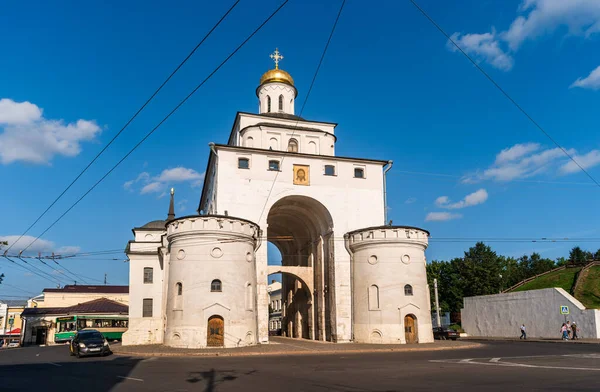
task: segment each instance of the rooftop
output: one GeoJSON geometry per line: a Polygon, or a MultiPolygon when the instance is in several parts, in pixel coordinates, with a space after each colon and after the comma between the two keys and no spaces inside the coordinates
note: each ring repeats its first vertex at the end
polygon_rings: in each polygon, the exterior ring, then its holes
{"type": "Polygon", "coordinates": [[[105,285],[67,285],[62,288],[47,288],[42,291],[45,293],[90,293],[113,294],[129,294],[129,286],[105,285]]]}

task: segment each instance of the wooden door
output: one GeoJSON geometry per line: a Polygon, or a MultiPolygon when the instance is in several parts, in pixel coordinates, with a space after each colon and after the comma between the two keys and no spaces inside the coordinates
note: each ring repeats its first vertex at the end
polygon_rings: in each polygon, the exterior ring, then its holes
{"type": "Polygon", "coordinates": [[[208,321],[207,342],[207,346],[212,347],[222,347],[224,344],[224,321],[222,317],[218,316],[212,316],[208,321]]]}
{"type": "Polygon", "coordinates": [[[404,319],[405,337],[406,343],[409,344],[413,343],[417,343],[418,339],[417,329],[416,322],[416,317],[412,315],[407,315],[404,319]]]}

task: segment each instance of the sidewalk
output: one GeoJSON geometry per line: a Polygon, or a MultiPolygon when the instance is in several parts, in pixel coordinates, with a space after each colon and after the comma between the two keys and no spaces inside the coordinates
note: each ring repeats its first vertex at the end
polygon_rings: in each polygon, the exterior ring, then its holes
{"type": "Polygon", "coordinates": [[[409,345],[391,345],[344,343],[337,344],[333,343],[280,337],[270,337],[270,344],[236,348],[193,349],[175,348],[159,345],[151,345],[129,346],[116,345],[111,347],[112,351],[118,355],[151,357],[160,356],[168,357],[187,356],[204,356],[208,357],[227,356],[306,355],[348,354],[369,353],[401,352],[449,350],[481,347],[481,343],[457,341],[437,341],[433,343],[409,345]]]}
{"type": "Polygon", "coordinates": [[[560,338],[528,338],[525,340],[520,339],[517,337],[480,337],[470,336],[461,338],[463,341],[480,342],[504,341],[515,342],[519,341],[523,342],[552,343],[575,344],[600,344],[600,339],[581,339],[564,341],[560,338]]]}

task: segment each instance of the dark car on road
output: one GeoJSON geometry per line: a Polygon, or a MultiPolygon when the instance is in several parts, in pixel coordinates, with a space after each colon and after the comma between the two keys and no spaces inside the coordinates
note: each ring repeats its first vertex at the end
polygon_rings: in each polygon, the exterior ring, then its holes
{"type": "Polygon", "coordinates": [[[83,356],[94,355],[101,355],[103,356],[111,354],[111,351],[108,342],[100,332],[96,330],[81,330],[76,333],[70,344],[70,354],[79,358],[83,356]]]}
{"type": "Polygon", "coordinates": [[[457,340],[460,336],[459,332],[456,331],[448,328],[442,327],[434,327],[433,330],[434,339],[445,340],[451,339],[452,340],[457,340]]]}

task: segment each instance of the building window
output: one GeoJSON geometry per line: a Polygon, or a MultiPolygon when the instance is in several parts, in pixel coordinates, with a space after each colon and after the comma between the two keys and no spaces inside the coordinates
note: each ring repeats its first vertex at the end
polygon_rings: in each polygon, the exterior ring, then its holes
{"type": "Polygon", "coordinates": [[[308,143],[308,153],[313,154],[317,154],[317,146],[315,142],[313,141],[312,141],[308,143]]]}
{"type": "Polygon", "coordinates": [[[153,283],[153,268],[149,267],[145,267],[143,271],[144,275],[144,284],[149,284],[153,283]]]}
{"type": "Polygon", "coordinates": [[[269,139],[269,149],[272,150],[277,150],[279,149],[278,140],[277,138],[273,137],[269,139]]]}
{"type": "Polygon", "coordinates": [[[253,289],[251,284],[249,282],[246,286],[246,309],[248,310],[252,310],[253,308],[253,289]]]}
{"type": "Polygon", "coordinates": [[[297,140],[292,138],[292,139],[289,140],[288,147],[288,152],[298,152],[298,142],[297,140]]]}
{"type": "Polygon", "coordinates": [[[220,280],[216,279],[211,282],[211,292],[221,292],[222,290],[222,285],[220,280]]]}
{"type": "Polygon", "coordinates": [[[280,165],[279,161],[275,160],[270,160],[269,163],[269,170],[274,171],[279,171],[280,169],[280,165]]]}
{"type": "Polygon", "coordinates": [[[253,146],[253,137],[249,136],[248,138],[247,136],[246,143],[246,147],[252,148],[253,146]]]}
{"type": "Polygon", "coordinates": [[[271,100],[270,96],[267,96],[267,112],[271,112],[271,100]]]}
{"type": "Polygon", "coordinates": [[[283,95],[280,95],[279,98],[279,112],[283,112],[283,99],[284,99],[283,95]]]}
{"type": "Polygon", "coordinates": [[[371,285],[369,288],[369,310],[378,310],[379,308],[379,290],[377,285],[371,285]]]}
{"type": "Polygon", "coordinates": [[[143,300],[143,312],[142,317],[153,317],[153,299],[151,298],[146,298],[144,299],[143,300]]]}
{"type": "Polygon", "coordinates": [[[412,296],[413,294],[413,290],[412,286],[407,284],[407,285],[404,286],[404,292],[406,296],[412,296]]]}
{"type": "Polygon", "coordinates": [[[354,171],[354,177],[357,178],[364,178],[364,169],[362,168],[355,168],[354,171]]]}
{"type": "Polygon", "coordinates": [[[333,165],[325,165],[325,172],[324,174],[328,176],[335,176],[335,166],[333,165]]]}
{"type": "Polygon", "coordinates": [[[182,295],[182,282],[181,284],[180,282],[176,284],[177,291],[177,295],[180,296],[182,295]]]}
{"type": "Polygon", "coordinates": [[[249,159],[247,158],[238,158],[238,168],[243,169],[249,169],[249,159]]]}

